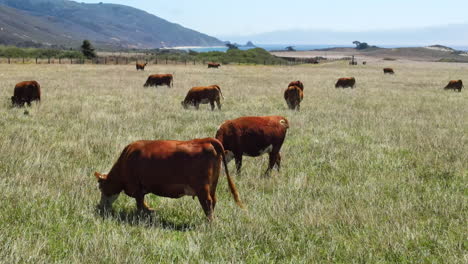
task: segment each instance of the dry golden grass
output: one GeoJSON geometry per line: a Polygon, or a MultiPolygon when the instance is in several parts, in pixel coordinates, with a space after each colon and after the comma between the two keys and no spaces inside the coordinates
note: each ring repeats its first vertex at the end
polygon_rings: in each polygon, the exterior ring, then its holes
{"type": "Polygon", "coordinates": [[[393,61],[384,65],[379,62],[352,67],[344,63],[287,67],[269,66],[224,66],[219,69],[208,69],[204,66],[149,65],[145,72],[137,72],[133,66],[71,65],[0,65],[0,127],[0,262],[7,263],[138,263],[467,263],[467,252],[468,95],[466,88],[460,93],[441,90],[451,78],[468,80],[468,65],[456,64],[409,63],[393,61]],[[286,115],[291,126],[282,150],[284,168],[267,179],[260,176],[266,168],[266,158],[245,158],[243,174],[234,178],[247,210],[237,208],[229,193],[223,175],[218,186],[217,219],[211,224],[207,224],[199,202],[188,197],[175,200],[147,195],[147,200],[157,211],[151,218],[136,215],[134,200],[121,194],[111,215],[101,216],[95,210],[99,195],[93,171],[107,172],[125,145],[137,139],[188,139],[213,135],[224,120],[246,115],[286,115]],[[222,111],[210,111],[208,105],[202,105],[199,111],[183,109],[180,103],[191,86],[219,84],[226,98],[222,111]],[[43,101],[26,109],[10,108],[10,99],[15,83],[35,78],[42,85],[43,101]],[[301,80],[305,85],[305,96],[300,112],[289,111],[282,97],[283,91],[291,80],[301,80]],[[174,88],[142,88],[149,73],[175,73],[174,88]],[[357,81],[357,89],[334,89],[337,77],[354,76],[357,81]],[[396,74],[383,76],[383,66],[394,67],[396,74]]]}

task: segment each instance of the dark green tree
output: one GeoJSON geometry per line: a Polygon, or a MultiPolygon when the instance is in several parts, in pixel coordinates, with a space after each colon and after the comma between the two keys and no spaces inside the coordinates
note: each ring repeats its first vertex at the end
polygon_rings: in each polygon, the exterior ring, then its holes
{"type": "Polygon", "coordinates": [[[289,46],[285,48],[287,51],[295,51],[294,46],[289,46]]]}
{"type": "Polygon", "coordinates": [[[234,44],[229,43],[225,45],[228,47],[228,50],[238,50],[238,47],[234,44]]]}
{"type": "Polygon", "coordinates": [[[353,44],[356,45],[356,49],[359,50],[366,49],[370,47],[368,44],[368,43],[365,42],[353,41],[353,44]]]}
{"type": "Polygon", "coordinates": [[[81,50],[83,54],[86,58],[91,59],[97,57],[95,50],[91,44],[89,40],[84,40],[82,45],[81,46],[81,50]]]}

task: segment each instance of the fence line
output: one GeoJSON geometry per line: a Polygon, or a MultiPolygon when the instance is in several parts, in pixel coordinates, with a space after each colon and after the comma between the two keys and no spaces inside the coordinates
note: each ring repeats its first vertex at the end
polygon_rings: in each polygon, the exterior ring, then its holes
{"type": "MultiPolygon", "coordinates": [[[[117,56],[106,56],[93,59],[56,58],[52,57],[46,58],[30,58],[24,57],[18,58],[4,57],[0,57],[0,63],[3,64],[79,64],[124,65],[134,65],[137,63],[146,63],[156,65],[160,64],[175,65],[205,65],[211,61],[187,59],[174,60],[164,57],[160,58],[156,57],[146,58],[133,58],[117,56]]],[[[351,59],[346,57],[342,58],[332,58],[334,59],[320,57],[314,58],[281,57],[285,62],[279,62],[264,60],[263,63],[253,63],[235,62],[223,63],[223,65],[239,65],[243,64],[256,65],[284,65],[313,64],[317,64],[324,61],[328,62],[342,60],[347,60],[351,59]]]]}

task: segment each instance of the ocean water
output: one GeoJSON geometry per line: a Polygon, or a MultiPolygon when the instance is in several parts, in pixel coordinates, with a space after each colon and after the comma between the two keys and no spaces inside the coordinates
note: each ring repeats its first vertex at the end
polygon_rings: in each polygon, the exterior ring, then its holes
{"type": "MultiPolygon", "coordinates": [[[[353,47],[349,45],[320,44],[322,45],[313,44],[309,45],[304,45],[282,44],[256,44],[256,46],[264,49],[268,51],[279,50],[286,50],[286,47],[293,46],[295,50],[300,51],[305,51],[309,50],[322,49],[338,47],[353,47]]],[[[206,47],[188,48],[184,48],[184,50],[192,50],[198,52],[206,52],[215,51],[226,52],[228,47],[217,46],[219,47],[206,47]]],[[[380,47],[387,48],[410,47],[418,47],[413,45],[377,45],[380,47]]],[[[468,51],[468,46],[450,46],[455,49],[464,51],[468,51]]],[[[253,47],[240,47],[239,49],[243,50],[247,50],[253,47]]]]}

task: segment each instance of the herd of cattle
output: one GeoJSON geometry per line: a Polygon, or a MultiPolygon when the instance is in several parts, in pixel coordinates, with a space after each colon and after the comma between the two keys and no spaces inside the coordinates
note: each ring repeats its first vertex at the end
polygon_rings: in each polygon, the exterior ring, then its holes
{"type": "MultiPolygon", "coordinates": [[[[104,210],[112,208],[112,204],[122,191],[129,196],[135,198],[138,210],[148,212],[153,210],[144,202],[144,196],[149,193],[170,198],[179,198],[186,195],[197,197],[208,219],[212,221],[216,200],[216,190],[222,163],[226,174],[229,188],[237,204],[242,208],[242,203],[235,185],[229,173],[227,165],[234,158],[238,174],[241,170],[243,156],[256,157],[268,153],[269,161],[265,175],[269,175],[271,170],[275,167],[279,170],[281,161],[280,150],[285,139],[289,124],[288,120],[281,116],[247,116],[223,122],[217,131],[214,138],[195,139],[190,141],[158,140],[154,141],[148,140],[137,141],[126,146],[108,174],[95,173],[101,193],[100,208],[104,210]]],[[[221,105],[220,101],[223,96],[220,88],[217,84],[211,86],[191,88],[181,103],[184,108],[193,105],[198,109],[200,104],[210,103],[212,111],[217,106],[221,111],[221,105]]],[[[14,94],[11,99],[13,106],[22,106],[41,99],[41,91],[39,83],[35,81],[25,81],[17,84],[14,89],[14,94]]],[[[298,111],[303,98],[304,84],[300,81],[292,81],[284,93],[284,98],[289,108],[298,111]]],[[[151,86],[166,85],[172,88],[173,80],[173,74],[156,74],[149,76],[144,86],[151,86]]],[[[354,77],[339,78],[335,85],[336,88],[354,88],[356,81],[354,77]]],[[[463,84],[461,80],[453,80],[443,89],[451,89],[461,91],[463,84]]],[[[384,68],[384,74],[395,74],[392,68],[384,68]]],[[[137,70],[144,70],[146,64],[136,64],[137,70]]],[[[220,65],[215,66],[210,63],[209,68],[216,68],[220,65]]]]}

